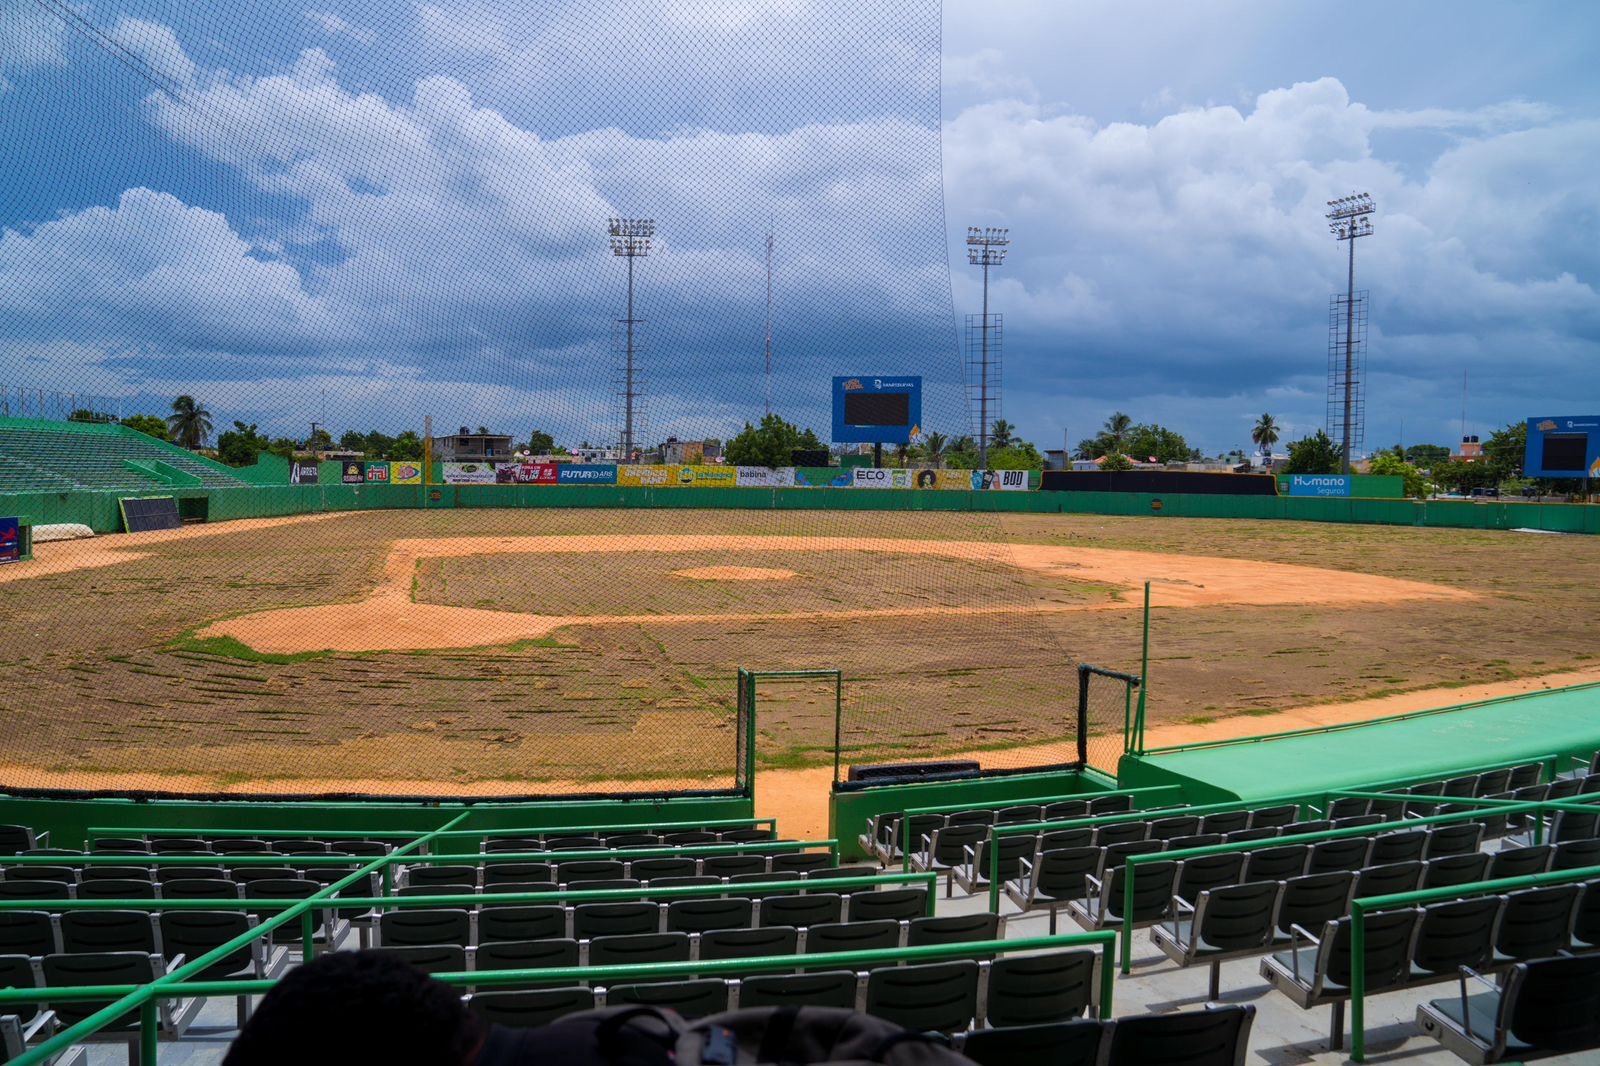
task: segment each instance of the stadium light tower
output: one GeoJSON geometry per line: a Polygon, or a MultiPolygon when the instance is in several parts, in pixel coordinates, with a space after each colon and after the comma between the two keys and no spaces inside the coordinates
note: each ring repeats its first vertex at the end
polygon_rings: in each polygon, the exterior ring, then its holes
{"type": "Polygon", "coordinates": [[[981,469],[988,469],[987,451],[989,434],[988,413],[989,390],[988,386],[990,325],[988,305],[988,284],[990,268],[1002,265],[1009,245],[1008,228],[969,227],[966,241],[968,248],[969,264],[983,267],[983,289],[981,333],[980,390],[979,464],[981,469]]]}
{"type": "Polygon", "coordinates": [[[614,256],[625,257],[627,265],[626,359],[624,373],[624,401],[625,405],[624,426],[621,443],[622,462],[631,462],[634,450],[634,429],[636,396],[635,367],[634,259],[648,255],[655,230],[654,219],[610,218],[608,224],[610,245],[614,256]]]}
{"type": "Polygon", "coordinates": [[[1348,261],[1344,358],[1345,368],[1343,387],[1343,432],[1341,442],[1342,472],[1347,475],[1351,473],[1351,462],[1353,365],[1354,263],[1355,240],[1373,233],[1370,217],[1375,210],[1375,203],[1368,193],[1360,193],[1329,201],[1326,216],[1331,232],[1338,241],[1347,241],[1349,246],[1348,261]]]}

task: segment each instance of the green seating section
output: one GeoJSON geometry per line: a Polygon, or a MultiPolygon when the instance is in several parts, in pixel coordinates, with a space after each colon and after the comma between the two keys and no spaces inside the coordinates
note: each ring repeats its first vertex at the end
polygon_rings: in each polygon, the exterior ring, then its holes
{"type": "Polygon", "coordinates": [[[220,465],[165,445],[135,431],[117,426],[59,424],[0,418],[0,493],[52,492],[85,489],[155,490],[173,487],[159,476],[139,472],[127,463],[159,463],[198,480],[198,488],[235,488],[247,484],[220,465]]]}

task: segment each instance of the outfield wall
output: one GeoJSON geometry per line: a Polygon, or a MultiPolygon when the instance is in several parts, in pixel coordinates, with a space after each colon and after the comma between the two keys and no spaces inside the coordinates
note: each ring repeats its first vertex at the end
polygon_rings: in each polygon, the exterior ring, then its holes
{"type": "MultiPolygon", "coordinates": [[[[1600,505],[1451,500],[1424,501],[1338,498],[1257,497],[1086,492],[1028,492],[783,488],[639,488],[619,486],[505,485],[279,485],[212,490],[175,488],[169,493],[183,500],[205,501],[208,521],[359,510],[434,508],[635,508],[1062,513],[1200,518],[1284,520],[1476,529],[1533,529],[1551,532],[1600,534],[1600,505]]],[[[139,493],[108,491],[0,495],[0,515],[30,514],[37,524],[81,523],[102,534],[120,530],[118,498],[139,493]]]]}

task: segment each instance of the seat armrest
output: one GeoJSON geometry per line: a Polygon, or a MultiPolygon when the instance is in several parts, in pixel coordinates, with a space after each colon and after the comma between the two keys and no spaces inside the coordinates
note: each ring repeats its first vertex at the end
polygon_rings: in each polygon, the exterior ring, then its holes
{"type": "Polygon", "coordinates": [[[1460,1005],[1465,1035],[1473,1039],[1480,1039],[1472,1033],[1471,1022],[1471,1016],[1468,1007],[1468,999],[1467,984],[1469,977],[1479,982],[1491,990],[1499,991],[1499,987],[1488,980],[1468,966],[1462,965],[1459,969],[1460,1005]]]}
{"type": "Polygon", "coordinates": [[[1085,874],[1085,878],[1086,886],[1091,886],[1086,893],[1087,896],[1092,897],[1100,895],[1103,888],[1103,881],[1091,874],[1085,874]]]}
{"type": "Polygon", "coordinates": [[[36,1041],[39,1037],[46,1037],[54,1035],[57,1027],[57,1016],[53,1010],[46,1009],[38,1012],[22,1029],[22,1039],[25,1046],[36,1041]]]}
{"type": "Polygon", "coordinates": [[[1291,933],[1293,937],[1290,953],[1294,979],[1298,982],[1301,980],[1298,963],[1302,938],[1311,944],[1320,947],[1320,940],[1297,923],[1291,925],[1291,933]]]}

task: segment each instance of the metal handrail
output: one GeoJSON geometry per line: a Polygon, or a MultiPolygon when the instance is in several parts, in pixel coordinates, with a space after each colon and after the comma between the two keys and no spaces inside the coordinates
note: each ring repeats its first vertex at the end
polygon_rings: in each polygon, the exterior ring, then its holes
{"type": "MultiPolygon", "coordinates": [[[[427,829],[367,831],[349,828],[327,829],[205,828],[177,826],[104,826],[87,828],[88,842],[104,836],[173,836],[190,835],[229,838],[279,837],[286,838],[324,838],[409,839],[431,832],[427,829]]],[[[604,831],[617,832],[703,829],[707,825],[744,828],[764,827],[776,831],[776,817],[753,818],[704,819],[679,822],[650,822],[628,825],[613,822],[574,826],[489,827],[474,829],[452,830],[442,837],[479,837],[526,834],[541,835],[575,835],[604,831]]]]}

